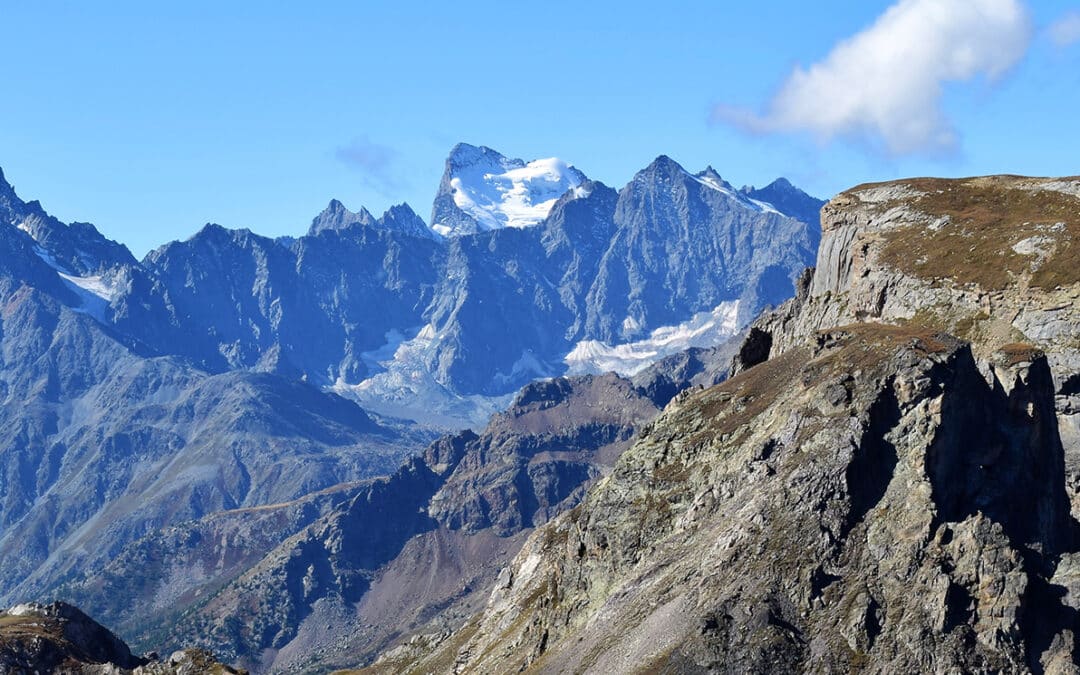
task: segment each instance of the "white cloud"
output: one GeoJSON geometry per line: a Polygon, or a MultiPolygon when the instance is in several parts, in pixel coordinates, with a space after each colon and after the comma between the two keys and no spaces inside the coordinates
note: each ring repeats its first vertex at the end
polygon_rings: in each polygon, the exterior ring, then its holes
{"type": "Polygon", "coordinates": [[[1049,35],[1052,41],[1059,47],[1068,47],[1080,41],[1080,11],[1075,10],[1065,14],[1049,27],[1049,35]]]}
{"type": "Polygon", "coordinates": [[[1030,41],[1030,20],[1020,0],[900,0],[881,15],[871,27],[837,44],[825,59],[805,69],[797,66],[768,105],[764,115],[723,105],[714,111],[714,118],[760,133],[809,131],[825,141],[840,137],[868,140],[894,154],[948,151],[958,145],[956,132],[942,111],[940,101],[945,83],[967,81],[981,75],[992,80],[1002,75],[1022,58],[1030,41]]]}

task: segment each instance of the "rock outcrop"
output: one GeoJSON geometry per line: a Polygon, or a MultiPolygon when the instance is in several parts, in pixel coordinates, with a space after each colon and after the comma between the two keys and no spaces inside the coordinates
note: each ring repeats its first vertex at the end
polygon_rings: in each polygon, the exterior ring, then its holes
{"type": "Polygon", "coordinates": [[[133,655],[127,645],[112,633],[75,607],[61,602],[44,605],[36,603],[20,604],[0,613],[0,673],[54,673],[60,675],[181,675],[245,673],[215,661],[210,653],[202,650],[178,650],[163,660],[153,653],[144,658],[133,655]]]}
{"type": "MultiPolygon", "coordinates": [[[[858,321],[908,322],[944,330],[970,342],[974,354],[987,374],[996,362],[1018,359],[1033,349],[1044,354],[1053,379],[1059,432],[1065,448],[1068,484],[1075,516],[1080,518],[1080,266],[1076,262],[1080,236],[1080,179],[1034,179],[1008,175],[957,180],[919,179],[856,187],[834,198],[822,210],[823,236],[816,270],[799,284],[795,299],[776,311],[760,317],[749,333],[768,342],[773,357],[797,346],[816,330],[858,321]]],[[[737,358],[736,372],[743,366],[737,358]]]]}

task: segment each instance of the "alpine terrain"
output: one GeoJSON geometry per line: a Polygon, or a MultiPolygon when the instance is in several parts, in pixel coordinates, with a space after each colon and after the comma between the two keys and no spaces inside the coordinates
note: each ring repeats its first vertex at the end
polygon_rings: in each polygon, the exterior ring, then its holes
{"type": "Polygon", "coordinates": [[[680,390],[724,378],[733,345],[721,346],[766,307],[782,304],[818,248],[820,203],[781,179],[761,190],[733,188],[711,169],[696,174],[661,156],[617,192],[556,158],[526,162],[462,143],[452,150],[428,226],[408,205],[395,206],[378,218],[332,200],[303,236],[274,239],[210,224],[185,241],[168,243],[139,260],[86,223],[63,224],[36,202],[24,202],[0,173],[0,491],[0,603],[70,601],[116,631],[138,651],[206,647],[218,658],[261,672],[356,665],[418,629],[447,631],[482,606],[501,566],[508,563],[533,529],[577,504],[646,423],[680,390]]]}
{"type": "Polygon", "coordinates": [[[816,268],[801,279],[797,297],[753,323],[734,361],[735,376],[720,385],[678,396],[637,437],[579,504],[537,529],[498,577],[484,607],[453,631],[429,632],[383,654],[371,672],[1077,672],[1080,667],[1080,437],[1078,420],[1080,270],[1075,256],[1080,227],[1080,179],[1038,179],[998,176],[958,180],[921,179],[860,186],[835,197],[821,212],[824,234],[816,268]]]}

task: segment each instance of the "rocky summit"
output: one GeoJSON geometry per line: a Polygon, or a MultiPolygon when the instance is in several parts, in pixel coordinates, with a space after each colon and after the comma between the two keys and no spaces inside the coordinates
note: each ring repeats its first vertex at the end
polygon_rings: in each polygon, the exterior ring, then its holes
{"type": "Polygon", "coordinates": [[[44,605],[35,603],[21,604],[0,612],[0,673],[54,673],[62,675],[146,675],[247,674],[213,660],[211,653],[198,649],[180,650],[163,659],[153,652],[144,657],[135,656],[118,637],[73,606],[60,602],[44,605]]]}
{"type": "Polygon", "coordinates": [[[818,266],[801,279],[796,299],[754,322],[734,362],[735,377],[717,386],[677,396],[578,505],[535,531],[499,577],[484,609],[449,633],[426,633],[383,654],[369,672],[1080,672],[1080,543],[1077,519],[1077,443],[1076,266],[1080,180],[994,177],[962,180],[916,180],[857,187],[826,204],[818,266]]]}

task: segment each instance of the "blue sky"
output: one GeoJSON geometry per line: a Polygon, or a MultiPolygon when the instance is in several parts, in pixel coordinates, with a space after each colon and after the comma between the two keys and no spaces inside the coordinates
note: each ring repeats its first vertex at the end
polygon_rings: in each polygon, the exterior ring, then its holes
{"type": "Polygon", "coordinates": [[[734,184],[763,184],[782,174],[822,198],[857,183],[913,175],[964,175],[1006,172],[1045,175],[1080,174],[1080,14],[1076,2],[1003,0],[822,1],[817,3],[635,2],[297,3],[0,2],[5,87],[0,116],[0,166],[24,199],[38,199],[61,220],[89,220],[140,255],[163,242],[189,236],[209,221],[271,235],[300,234],[331,197],[378,212],[406,200],[426,219],[447,152],[456,141],[483,144],[524,159],[559,155],[597,180],[619,187],[658,154],[668,154],[691,170],[711,165],[734,184]],[[996,17],[970,16],[972,2],[996,17]],[[835,115],[840,99],[849,114],[835,115]]]}

